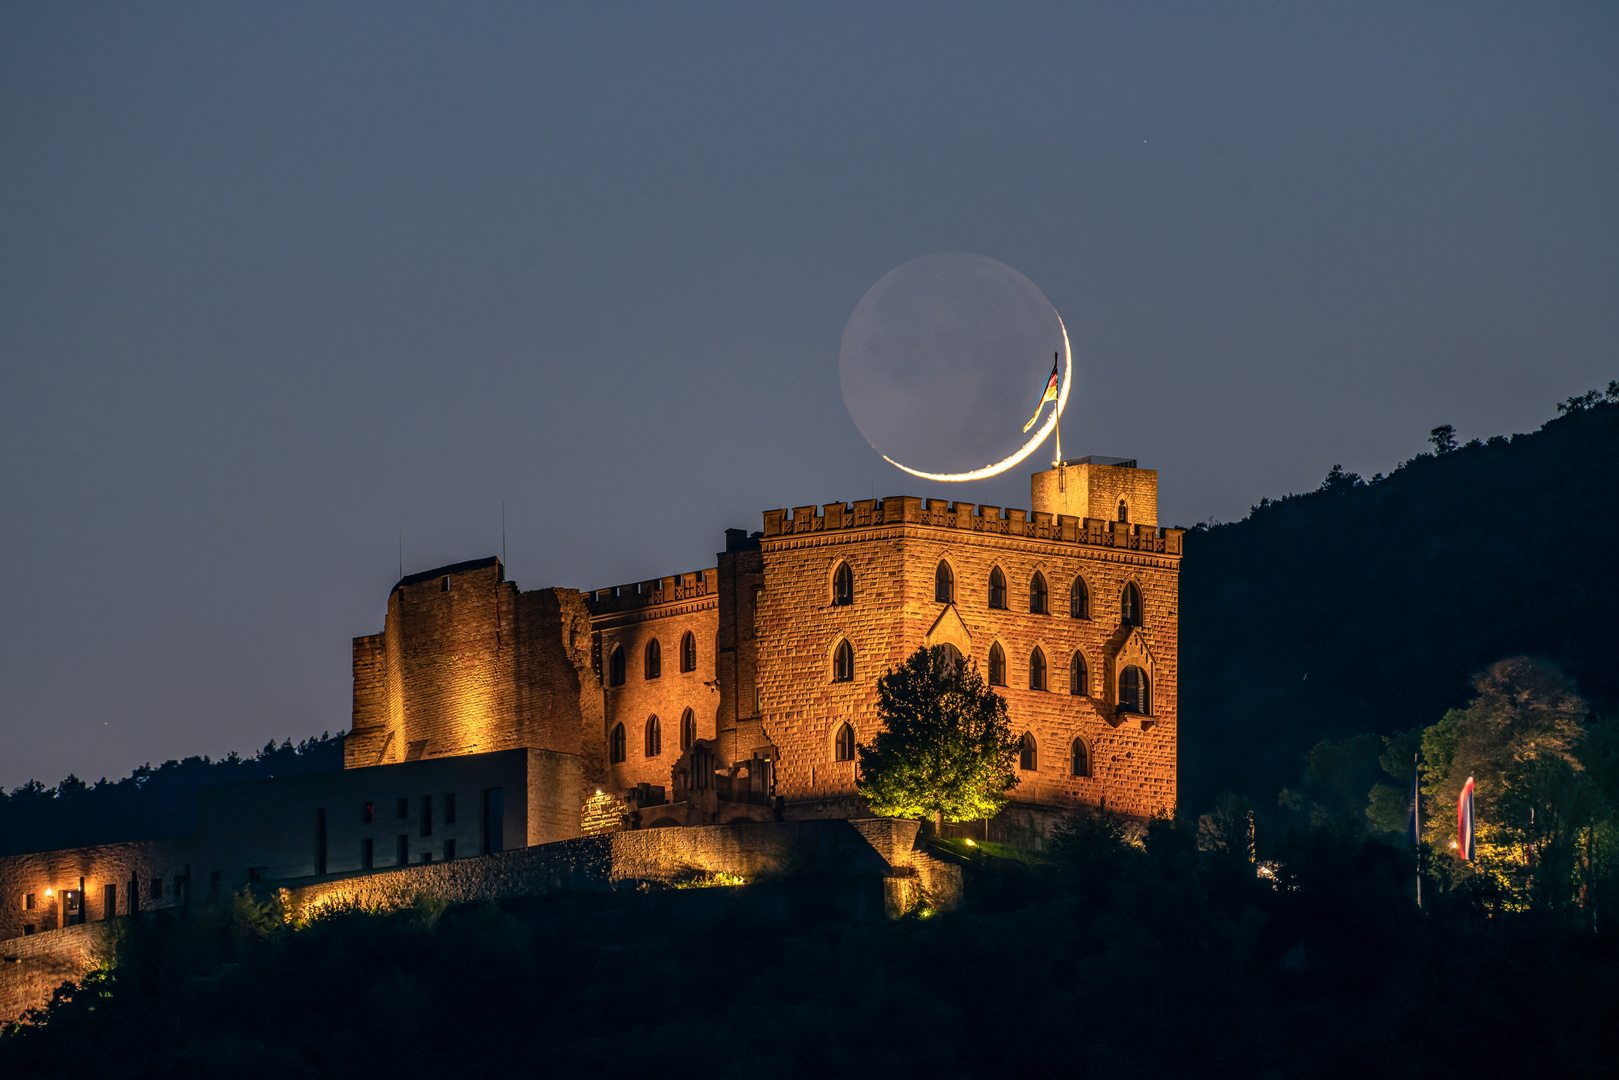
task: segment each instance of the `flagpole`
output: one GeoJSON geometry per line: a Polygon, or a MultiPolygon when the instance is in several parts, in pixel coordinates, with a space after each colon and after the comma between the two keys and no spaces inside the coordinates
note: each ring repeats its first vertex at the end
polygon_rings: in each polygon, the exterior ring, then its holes
{"type": "Polygon", "coordinates": [[[1421,828],[1420,817],[1420,752],[1414,754],[1414,774],[1413,809],[1416,840],[1416,896],[1417,904],[1420,910],[1422,906],[1421,828]]]}
{"type": "MultiPolygon", "coordinates": [[[[1061,392],[1062,388],[1059,384],[1057,399],[1054,404],[1056,415],[1056,459],[1053,464],[1058,467],[1062,465],[1063,457],[1061,450],[1060,431],[1060,410],[1062,397],[1061,392]]],[[[1054,360],[1060,359],[1060,355],[1054,352],[1054,360]]]]}

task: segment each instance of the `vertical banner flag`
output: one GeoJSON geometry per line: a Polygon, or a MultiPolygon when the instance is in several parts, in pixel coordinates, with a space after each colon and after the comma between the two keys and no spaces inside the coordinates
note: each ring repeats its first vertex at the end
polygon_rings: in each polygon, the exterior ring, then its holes
{"type": "Polygon", "coordinates": [[[1469,776],[1462,789],[1458,802],[1458,835],[1457,844],[1459,857],[1464,860],[1472,860],[1475,854],[1474,839],[1474,796],[1475,784],[1473,776],[1469,776]]]}
{"type": "Polygon", "coordinates": [[[1024,433],[1028,432],[1038,420],[1045,404],[1058,400],[1059,376],[1059,369],[1060,359],[1054,358],[1054,365],[1034,415],[1024,427],[1024,433]]]}

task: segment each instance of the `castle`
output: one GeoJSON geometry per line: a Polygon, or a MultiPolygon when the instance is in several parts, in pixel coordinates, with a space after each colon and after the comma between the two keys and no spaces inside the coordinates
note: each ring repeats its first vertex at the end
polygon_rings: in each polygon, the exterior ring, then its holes
{"type": "Polygon", "coordinates": [[[1178,579],[1183,530],[1157,526],[1157,474],[1125,459],[1073,459],[1031,477],[1031,511],[902,497],[766,511],[759,531],[729,530],[715,567],[604,589],[517,589],[494,557],[405,576],[390,591],[382,632],[353,641],[353,717],[342,771],[225,785],[204,792],[193,836],[0,858],[0,941],[157,907],[252,884],[326,882],[601,834],[686,826],[869,817],[856,786],[856,748],[878,730],[876,680],[922,645],[949,647],[987,676],[1023,740],[1010,806],[983,831],[1035,828],[1079,806],[1142,818],[1176,807],[1178,579]]]}

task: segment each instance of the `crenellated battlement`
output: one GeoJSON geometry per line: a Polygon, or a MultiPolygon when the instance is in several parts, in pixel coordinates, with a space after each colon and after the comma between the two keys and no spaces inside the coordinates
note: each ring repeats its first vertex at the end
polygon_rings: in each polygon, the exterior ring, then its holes
{"type": "Polygon", "coordinates": [[[1150,552],[1180,556],[1184,530],[1089,518],[1084,519],[1035,511],[896,495],[882,500],[865,500],[765,511],[763,537],[766,541],[790,536],[893,525],[908,525],[1150,552]]]}
{"type": "Polygon", "coordinates": [[[585,592],[584,598],[592,616],[639,609],[717,595],[718,577],[717,567],[585,592]]]}

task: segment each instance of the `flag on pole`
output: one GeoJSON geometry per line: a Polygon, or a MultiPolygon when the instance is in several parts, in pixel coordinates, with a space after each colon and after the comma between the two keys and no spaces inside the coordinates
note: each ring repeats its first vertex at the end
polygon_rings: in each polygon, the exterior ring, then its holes
{"type": "Polygon", "coordinates": [[[1474,832],[1474,796],[1475,784],[1473,776],[1469,776],[1462,789],[1458,802],[1458,835],[1457,839],[1458,855],[1462,860],[1471,860],[1475,857],[1474,832]]]}
{"type": "Polygon", "coordinates": [[[1046,403],[1056,401],[1058,397],[1059,375],[1059,361],[1054,358],[1054,365],[1035,413],[1029,422],[1025,424],[1023,430],[1026,434],[1039,419],[1041,411],[1046,403]]]}

